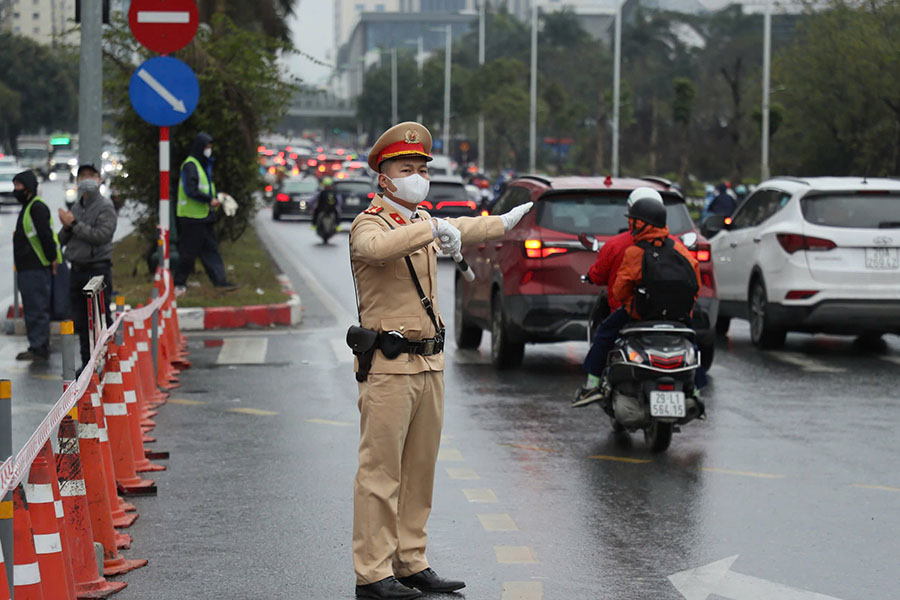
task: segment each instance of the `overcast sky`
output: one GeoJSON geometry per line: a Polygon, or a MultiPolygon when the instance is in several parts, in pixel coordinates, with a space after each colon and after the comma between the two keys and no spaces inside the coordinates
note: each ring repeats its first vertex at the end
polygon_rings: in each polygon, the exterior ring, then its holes
{"type": "MultiPolygon", "coordinates": [[[[326,63],[333,64],[336,57],[333,48],[333,2],[329,0],[299,0],[299,5],[291,25],[294,45],[297,49],[326,63]]],[[[316,85],[325,84],[330,73],[330,68],[320,66],[302,56],[294,56],[286,61],[289,71],[304,80],[307,84],[316,85]]]]}

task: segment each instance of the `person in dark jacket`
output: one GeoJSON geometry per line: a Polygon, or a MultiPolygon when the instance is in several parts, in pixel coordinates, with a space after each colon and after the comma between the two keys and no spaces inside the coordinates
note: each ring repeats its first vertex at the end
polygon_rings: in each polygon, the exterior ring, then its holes
{"type": "Polygon", "coordinates": [[[102,196],[99,188],[101,181],[100,173],[93,164],[79,165],[77,173],[77,199],[70,212],[59,208],[59,217],[63,225],[58,238],[65,248],[65,257],[71,266],[70,285],[69,289],[71,314],[75,329],[79,336],[81,357],[84,365],[89,361],[91,348],[88,326],[87,299],[82,289],[94,276],[102,276],[104,281],[104,311],[106,323],[110,323],[109,301],[112,293],[112,242],[117,223],[117,215],[112,201],[102,196]]]}
{"type": "Polygon", "coordinates": [[[201,131],[195,139],[189,155],[181,165],[176,212],[179,237],[178,247],[179,257],[174,275],[175,295],[180,296],[185,293],[187,279],[194,267],[195,259],[199,257],[213,285],[218,288],[233,289],[237,286],[227,281],[225,268],[219,250],[213,227],[217,219],[217,210],[220,205],[212,175],[213,158],[212,153],[212,136],[201,131]]]}
{"type": "Polygon", "coordinates": [[[733,214],[737,207],[737,200],[729,193],[728,186],[723,183],[718,186],[718,195],[713,199],[708,208],[708,214],[713,214],[727,217],[733,214]]]}
{"type": "Polygon", "coordinates": [[[13,235],[14,261],[18,286],[21,296],[29,348],[16,356],[16,360],[46,361],[49,356],[51,293],[51,280],[57,266],[62,260],[49,208],[37,194],[38,183],[35,174],[29,170],[13,176],[14,196],[22,206],[13,235]]]}

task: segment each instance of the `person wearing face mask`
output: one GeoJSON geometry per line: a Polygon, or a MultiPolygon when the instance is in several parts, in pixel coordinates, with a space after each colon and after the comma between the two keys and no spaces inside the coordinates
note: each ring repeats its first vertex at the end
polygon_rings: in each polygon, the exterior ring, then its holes
{"type": "Polygon", "coordinates": [[[383,190],[353,222],[350,235],[351,270],[357,287],[360,324],[348,333],[348,341],[356,352],[360,419],[359,466],[354,485],[353,557],[357,598],[408,600],[421,597],[422,593],[451,592],[466,587],[464,582],[441,577],[431,569],[426,556],[426,524],[432,504],[433,480],[443,418],[444,325],[437,304],[437,251],[452,255],[459,252],[462,243],[476,243],[501,237],[516,224],[531,207],[529,202],[504,215],[435,220],[417,206],[428,195],[431,134],[421,123],[404,122],[386,131],[372,147],[367,160],[383,190]],[[350,333],[368,332],[370,344],[356,343],[350,333]]]}
{"type": "Polygon", "coordinates": [[[21,294],[25,325],[29,346],[27,350],[17,354],[16,360],[47,361],[49,354],[51,295],[51,280],[57,266],[62,260],[50,210],[37,193],[38,184],[35,174],[30,170],[16,174],[13,179],[15,199],[22,205],[13,236],[14,261],[18,286],[21,294]]]}
{"type": "Polygon", "coordinates": [[[176,212],[179,238],[178,243],[179,256],[174,275],[175,295],[180,298],[186,291],[186,282],[194,267],[195,261],[198,256],[213,285],[217,288],[232,290],[238,287],[227,280],[225,267],[220,254],[214,228],[220,203],[212,177],[213,157],[213,139],[208,133],[200,132],[195,139],[189,155],[181,165],[176,212]]]}
{"type": "MultiPolygon", "coordinates": [[[[77,198],[70,211],[59,208],[59,217],[63,226],[59,233],[59,241],[65,248],[65,257],[71,266],[69,293],[71,316],[79,338],[82,363],[86,364],[90,357],[90,341],[88,328],[87,301],[82,289],[94,276],[102,276],[104,280],[104,298],[109,301],[112,293],[112,242],[117,224],[117,217],[113,203],[100,193],[101,176],[99,170],[92,164],[79,165],[76,177],[77,186],[76,193],[77,198]]],[[[111,322],[108,303],[105,304],[105,317],[107,324],[111,322]]]]}

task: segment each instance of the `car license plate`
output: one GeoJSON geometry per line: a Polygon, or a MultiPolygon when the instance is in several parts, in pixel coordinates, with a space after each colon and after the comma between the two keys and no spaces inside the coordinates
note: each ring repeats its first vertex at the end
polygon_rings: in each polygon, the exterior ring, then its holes
{"type": "Polygon", "coordinates": [[[900,269],[900,250],[897,248],[866,248],[866,268],[873,270],[895,270],[900,269]]]}
{"type": "Polygon", "coordinates": [[[346,204],[349,206],[359,206],[360,202],[360,198],[353,196],[346,198],[346,204]]]}
{"type": "Polygon", "coordinates": [[[652,417],[675,417],[679,418],[686,416],[685,400],[685,396],[683,392],[679,391],[650,391],[650,412],[652,417]]]}

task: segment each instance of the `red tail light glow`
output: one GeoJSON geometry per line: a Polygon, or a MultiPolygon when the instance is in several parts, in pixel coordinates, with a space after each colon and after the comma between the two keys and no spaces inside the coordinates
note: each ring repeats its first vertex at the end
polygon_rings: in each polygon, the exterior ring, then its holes
{"type": "Polygon", "coordinates": [[[660,384],[656,387],[661,391],[674,391],[675,387],[674,384],[660,384]]]}
{"type": "Polygon", "coordinates": [[[307,165],[311,167],[313,167],[317,166],[318,162],[316,159],[308,159],[307,161],[307,165]]]}
{"type": "Polygon", "coordinates": [[[272,192],[273,190],[273,186],[271,185],[266,185],[265,188],[264,188],[266,192],[272,192]]]}
{"type": "Polygon", "coordinates": [[[433,207],[432,203],[426,200],[419,203],[420,204],[418,205],[427,210],[431,210],[434,208],[433,207]]]}
{"type": "Polygon", "coordinates": [[[818,291],[808,290],[791,290],[786,294],[785,299],[788,300],[802,300],[810,298],[818,293],[818,291]]]}
{"type": "Polygon", "coordinates": [[[375,196],[375,193],[373,192],[371,192],[367,194],[368,199],[372,200],[375,196]]]}
{"type": "Polygon", "coordinates": [[[701,271],[701,282],[703,287],[709,289],[714,288],[714,285],[712,273],[706,272],[701,271]]]}
{"type": "Polygon", "coordinates": [[[481,212],[481,216],[489,216],[489,214],[490,214],[488,210],[482,210],[481,212]]]}
{"type": "Polygon", "coordinates": [[[733,222],[733,221],[732,217],[726,217],[723,222],[724,222],[724,225],[728,226],[732,224],[733,222]]]}
{"type": "Polygon", "coordinates": [[[691,250],[690,252],[693,257],[699,262],[709,262],[711,258],[711,246],[707,243],[701,243],[697,245],[697,250],[691,250]]]}
{"type": "Polygon", "coordinates": [[[658,356],[648,353],[651,365],[657,368],[664,369],[673,369],[681,367],[684,359],[682,355],[671,357],[664,357],[658,356]]]}
{"type": "Polygon", "coordinates": [[[447,207],[467,207],[471,210],[475,211],[477,207],[474,201],[442,201],[437,204],[437,211],[447,207]]]}
{"type": "Polygon", "coordinates": [[[788,254],[792,254],[800,250],[815,251],[827,251],[835,248],[838,246],[832,241],[825,239],[795,234],[777,234],[777,238],[780,244],[788,254]]]}
{"type": "Polygon", "coordinates": [[[284,193],[280,193],[276,196],[276,200],[279,202],[287,202],[291,200],[290,196],[284,193]]]}
{"type": "Polygon", "coordinates": [[[527,258],[539,259],[546,258],[555,254],[561,254],[569,252],[567,248],[551,247],[544,246],[541,240],[531,239],[524,241],[524,250],[527,258]]]}

